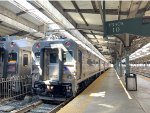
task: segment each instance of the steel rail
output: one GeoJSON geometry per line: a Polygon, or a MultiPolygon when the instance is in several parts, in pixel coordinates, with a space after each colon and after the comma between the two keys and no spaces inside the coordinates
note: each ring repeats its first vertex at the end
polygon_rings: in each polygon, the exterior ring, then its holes
{"type": "Polygon", "coordinates": [[[51,110],[47,113],[55,113],[67,104],[75,97],[72,97],[68,99],[59,105],[55,107],[51,110]]]}
{"type": "Polygon", "coordinates": [[[25,107],[15,110],[14,110],[9,113],[24,113],[29,111],[34,108],[35,108],[43,103],[42,101],[37,101],[39,102],[36,102],[30,105],[28,105],[25,107]]]}

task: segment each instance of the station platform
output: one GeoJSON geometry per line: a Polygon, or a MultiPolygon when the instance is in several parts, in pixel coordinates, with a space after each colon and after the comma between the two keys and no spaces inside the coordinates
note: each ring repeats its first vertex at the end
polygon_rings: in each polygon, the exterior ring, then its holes
{"type": "Polygon", "coordinates": [[[150,79],[145,78],[141,76],[139,76],[137,77],[138,83],[138,90],[136,91],[132,91],[128,92],[125,87],[124,82],[124,80],[118,76],[114,68],[111,68],[104,73],[98,78],[86,89],[79,95],[70,102],[65,106],[58,111],[57,113],[150,113],[150,109],[149,111],[150,105],[150,101],[149,103],[150,97],[150,79]]]}

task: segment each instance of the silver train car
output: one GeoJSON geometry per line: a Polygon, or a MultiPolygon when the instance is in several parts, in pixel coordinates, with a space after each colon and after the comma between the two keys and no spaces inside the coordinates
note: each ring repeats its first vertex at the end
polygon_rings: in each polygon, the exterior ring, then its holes
{"type": "Polygon", "coordinates": [[[31,69],[32,55],[31,57],[32,52],[31,52],[33,44],[32,42],[26,39],[18,39],[18,37],[14,36],[10,36],[5,37],[0,37],[0,79],[7,78],[5,79],[12,78],[16,78],[14,79],[19,81],[17,82],[11,86],[14,91],[16,92],[20,91],[21,87],[20,86],[19,79],[28,75],[31,75],[31,69]]]}
{"type": "Polygon", "coordinates": [[[61,40],[49,41],[40,41],[34,44],[33,49],[33,64],[32,62],[33,91],[34,93],[39,94],[40,99],[45,100],[62,100],[62,101],[69,97],[75,96],[78,91],[82,88],[88,85],[91,81],[96,79],[96,77],[97,77],[108,68],[109,64],[104,61],[91,53],[85,49],[80,45],[77,44],[77,43],[70,39],[59,39],[61,40]]]}

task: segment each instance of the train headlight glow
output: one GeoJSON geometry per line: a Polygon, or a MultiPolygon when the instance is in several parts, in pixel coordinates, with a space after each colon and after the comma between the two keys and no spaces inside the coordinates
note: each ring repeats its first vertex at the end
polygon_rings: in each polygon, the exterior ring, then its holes
{"type": "Polygon", "coordinates": [[[50,89],[54,89],[54,86],[51,86],[50,89]]]}
{"type": "Polygon", "coordinates": [[[70,86],[67,88],[71,90],[71,86],[70,86]]]}
{"type": "Polygon", "coordinates": [[[54,88],[54,86],[47,86],[48,91],[49,90],[53,90],[54,88]]]}
{"type": "Polygon", "coordinates": [[[36,84],[33,86],[38,87],[38,85],[36,84]]]}

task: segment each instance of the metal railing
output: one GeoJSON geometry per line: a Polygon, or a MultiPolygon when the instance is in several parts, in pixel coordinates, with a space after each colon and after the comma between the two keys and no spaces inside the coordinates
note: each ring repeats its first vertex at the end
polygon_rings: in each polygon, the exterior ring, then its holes
{"type": "Polygon", "coordinates": [[[26,96],[25,95],[31,92],[32,82],[32,77],[28,75],[26,76],[14,76],[6,78],[0,78],[0,102],[1,102],[12,99],[22,99],[26,96]]]}

